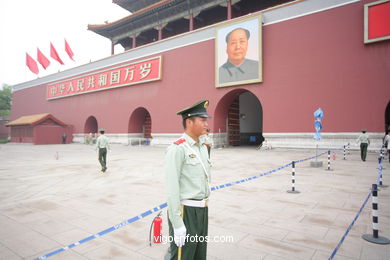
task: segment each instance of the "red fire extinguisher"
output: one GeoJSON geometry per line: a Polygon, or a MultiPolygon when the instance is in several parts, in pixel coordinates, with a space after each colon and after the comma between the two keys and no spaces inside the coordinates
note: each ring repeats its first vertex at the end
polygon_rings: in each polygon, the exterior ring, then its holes
{"type": "Polygon", "coordinates": [[[150,227],[149,239],[150,247],[151,245],[151,236],[152,226],[153,228],[153,242],[156,243],[161,243],[162,235],[162,220],[161,216],[162,212],[161,210],[155,218],[154,218],[150,227]]]}

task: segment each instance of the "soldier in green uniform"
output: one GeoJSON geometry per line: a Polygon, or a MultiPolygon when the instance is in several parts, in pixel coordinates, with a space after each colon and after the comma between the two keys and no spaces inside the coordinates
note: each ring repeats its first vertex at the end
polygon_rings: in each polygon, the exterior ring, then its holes
{"type": "Polygon", "coordinates": [[[100,136],[97,138],[96,145],[96,151],[98,148],[98,159],[100,163],[102,168],[101,171],[104,172],[107,170],[107,161],[106,163],[107,150],[109,150],[110,149],[108,137],[104,135],[105,131],[102,127],[99,131],[100,132],[100,136]]]}
{"type": "Polygon", "coordinates": [[[359,143],[360,141],[360,145],[361,157],[362,161],[366,161],[367,151],[367,149],[370,143],[369,137],[366,133],[367,130],[363,128],[361,131],[363,132],[361,133],[356,141],[359,143]]]}
{"type": "Polygon", "coordinates": [[[189,260],[194,259],[199,260],[206,259],[208,234],[208,200],[210,193],[210,161],[208,155],[207,147],[199,137],[205,133],[208,128],[207,118],[211,117],[207,114],[208,100],[203,100],[191,106],[176,113],[182,116],[183,122],[184,132],[183,136],[167,148],[165,168],[168,204],[169,233],[174,239],[170,246],[171,259],[178,259],[189,260]]]}

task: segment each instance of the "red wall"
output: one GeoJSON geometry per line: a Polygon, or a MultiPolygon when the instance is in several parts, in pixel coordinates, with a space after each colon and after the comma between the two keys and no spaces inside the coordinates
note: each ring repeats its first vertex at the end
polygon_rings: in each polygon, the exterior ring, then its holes
{"type": "Polygon", "coordinates": [[[17,136],[11,137],[11,142],[18,142],[40,144],[62,144],[62,136],[65,132],[67,134],[66,143],[72,143],[73,139],[73,126],[63,126],[59,125],[52,120],[48,119],[40,124],[33,126],[29,125],[13,126],[12,127],[14,134],[19,135],[17,136]]]}
{"type": "Polygon", "coordinates": [[[210,100],[209,112],[215,117],[209,121],[213,132],[218,132],[218,128],[224,128],[226,115],[230,98],[234,99],[234,92],[249,90],[259,98],[263,109],[263,129],[264,133],[289,132],[313,132],[313,113],[319,106],[325,111],[325,117],[323,121],[324,132],[358,132],[363,126],[371,132],[383,132],[385,109],[390,97],[390,40],[366,45],[363,42],[363,4],[372,1],[364,1],[263,27],[263,58],[264,70],[263,83],[216,89],[214,85],[214,39],[161,53],[163,57],[162,66],[162,80],[143,84],[48,101],[45,96],[46,84],[13,93],[12,119],[28,114],[50,112],[61,120],[74,125],[74,133],[82,133],[86,119],[92,115],[96,117],[99,127],[104,127],[108,133],[128,133],[129,119],[134,110],[140,107],[146,108],[152,117],[152,133],[176,133],[182,131],[181,121],[175,112],[205,97],[210,100]],[[224,95],[233,91],[232,95],[224,95]]]}
{"type": "Polygon", "coordinates": [[[40,145],[43,144],[61,144],[62,142],[62,136],[66,131],[67,135],[66,143],[71,143],[73,139],[71,127],[64,127],[57,125],[39,125],[35,127],[34,128],[34,136],[33,140],[34,144],[40,145]]]}
{"type": "Polygon", "coordinates": [[[10,141],[13,142],[28,143],[33,143],[33,138],[31,137],[11,137],[10,141]]]}

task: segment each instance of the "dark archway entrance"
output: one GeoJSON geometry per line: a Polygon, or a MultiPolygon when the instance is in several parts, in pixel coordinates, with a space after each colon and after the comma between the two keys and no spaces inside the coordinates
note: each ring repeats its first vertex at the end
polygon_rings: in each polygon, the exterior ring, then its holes
{"type": "Polygon", "coordinates": [[[139,137],[146,138],[151,138],[151,131],[152,123],[150,114],[145,108],[141,107],[140,107],[133,111],[133,112],[130,117],[129,122],[128,129],[128,133],[135,134],[139,134],[139,137]]]}
{"type": "Polygon", "coordinates": [[[385,131],[390,131],[390,101],[389,101],[386,108],[385,115],[385,131]]]}
{"type": "Polygon", "coordinates": [[[93,134],[98,132],[98,124],[96,118],[94,116],[90,116],[86,121],[84,128],[84,133],[93,133],[93,134]]]}
{"type": "Polygon", "coordinates": [[[213,132],[218,134],[220,131],[219,137],[220,139],[222,135],[227,144],[235,146],[242,145],[259,145],[264,140],[262,135],[263,131],[263,113],[261,104],[258,98],[254,94],[249,91],[241,89],[235,90],[228,93],[221,99],[217,105],[215,112],[214,126],[215,128],[213,132]]]}

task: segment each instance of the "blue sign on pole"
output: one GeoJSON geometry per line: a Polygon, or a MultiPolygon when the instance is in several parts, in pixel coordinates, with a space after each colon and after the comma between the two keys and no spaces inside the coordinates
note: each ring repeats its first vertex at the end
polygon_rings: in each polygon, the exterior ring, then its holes
{"type": "Polygon", "coordinates": [[[321,121],[324,116],[324,113],[322,109],[320,108],[318,108],[314,113],[315,120],[314,123],[314,127],[316,131],[315,136],[314,134],[314,139],[316,140],[320,140],[321,138],[320,132],[322,129],[322,123],[321,121]]]}

